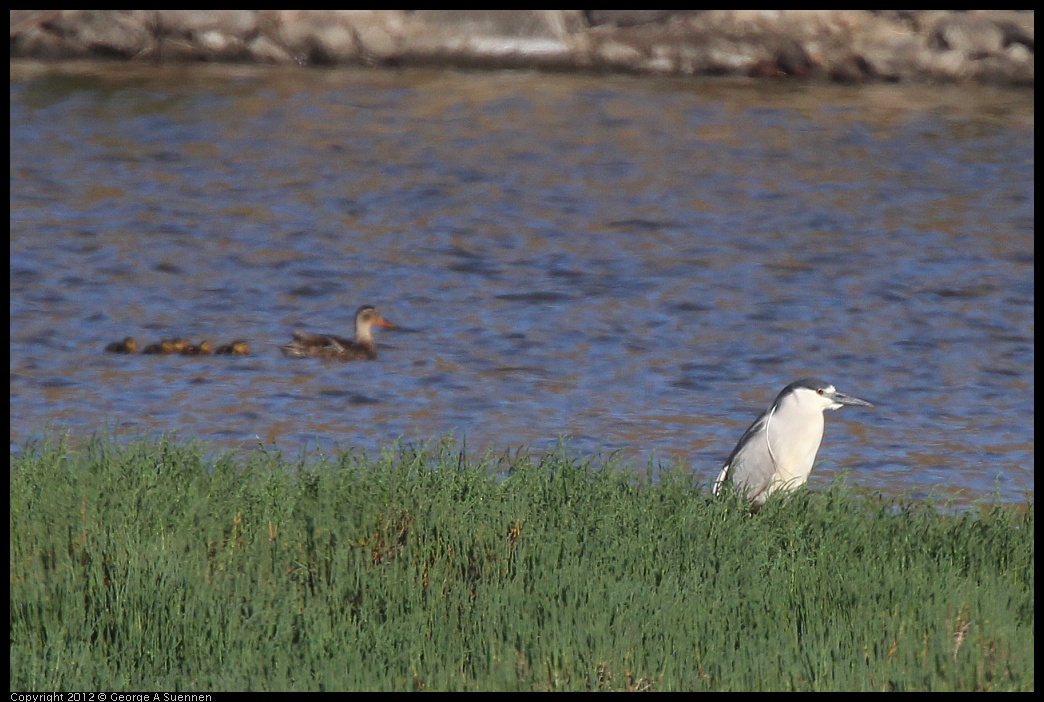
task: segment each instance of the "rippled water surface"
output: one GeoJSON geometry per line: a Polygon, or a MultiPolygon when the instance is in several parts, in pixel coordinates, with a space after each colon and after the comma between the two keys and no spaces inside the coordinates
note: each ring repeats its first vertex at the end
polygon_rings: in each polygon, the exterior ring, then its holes
{"type": "Polygon", "coordinates": [[[880,491],[1021,499],[1034,492],[1033,94],[968,87],[836,86],[530,74],[101,65],[43,67],[14,63],[11,78],[11,451],[49,430],[138,436],[173,430],[230,449],[275,445],[292,455],[317,449],[376,452],[396,441],[465,440],[470,453],[551,446],[563,437],[579,455],[618,456],[637,469],[683,464],[708,483],[747,425],[792,380],[814,374],[877,406],[830,412],[813,486],[847,469],[851,483],[880,491]],[[352,313],[361,303],[374,303],[399,328],[378,331],[379,360],[348,363],[282,357],[277,348],[297,328],[351,335],[352,313]],[[167,336],[250,341],[250,357],[115,355],[102,348],[127,334],[147,343],[167,336]]]}

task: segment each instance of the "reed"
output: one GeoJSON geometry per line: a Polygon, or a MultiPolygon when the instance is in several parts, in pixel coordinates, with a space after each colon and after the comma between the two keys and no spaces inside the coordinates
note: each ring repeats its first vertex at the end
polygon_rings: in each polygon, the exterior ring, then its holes
{"type": "Polygon", "coordinates": [[[470,458],[450,439],[422,447],[394,446],[374,458],[351,453],[293,459],[268,451],[212,457],[204,446],[171,438],[120,445],[102,439],[77,448],[55,439],[10,456],[11,690],[751,690],[1032,690],[1034,686],[1033,505],[988,505],[956,514],[930,503],[858,496],[843,484],[771,502],[754,518],[738,503],[715,500],[683,470],[669,471],[654,482],[618,465],[556,453],[470,458]]]}

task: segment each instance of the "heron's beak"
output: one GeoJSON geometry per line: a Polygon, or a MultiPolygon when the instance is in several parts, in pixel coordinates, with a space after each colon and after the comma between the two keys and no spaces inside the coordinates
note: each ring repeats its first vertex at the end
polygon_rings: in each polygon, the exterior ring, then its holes
{"type": "Polygon", "coordinates": [[[873,407],[871,403],[855,397],[838,392],[836,392],[830,397],[836,402],[843,405],[849,405],[873,407]]]}

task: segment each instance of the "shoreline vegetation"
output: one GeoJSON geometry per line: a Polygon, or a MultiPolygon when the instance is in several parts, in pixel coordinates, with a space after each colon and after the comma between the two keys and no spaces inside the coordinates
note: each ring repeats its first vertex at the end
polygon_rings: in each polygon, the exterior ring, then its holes
{"type": "Polygon", "coordinates": [[[470,457],[450,439],[419,447],[395,446],[374,459],[354,454],[292,459],[267,450],[213,457],[202,444],[167,438],[124,443],[99,438],[79,447],[61,439],[40,441],[10,456],[11,690],[83,689],[201,691],[234,690],[1034,690],[1034,504],[983,504],[955,515],[928,502],[857,496],[842,483],[769,502],[755,517],[738,501],[716,500],[682,470],[651,479],[556,451],[540,456],[470,457]]]}

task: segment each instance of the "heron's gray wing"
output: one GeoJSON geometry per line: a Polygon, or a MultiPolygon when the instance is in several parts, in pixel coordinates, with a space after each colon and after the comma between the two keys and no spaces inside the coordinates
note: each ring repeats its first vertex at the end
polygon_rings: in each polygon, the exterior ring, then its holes
{"type": "Polygon", "coordinates": [[[775,464],[766,439],[765,426],[771,410],[765,410],[744,433],[728,458],[715,483],[714,491],[717,495],[723,483],[731,481],[735,488],[753,501],[773,482],[775,471],[775,464]]]}

